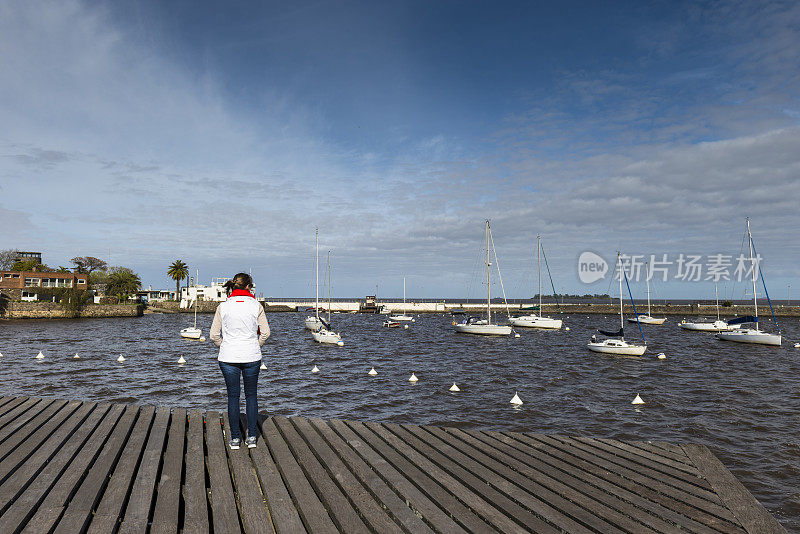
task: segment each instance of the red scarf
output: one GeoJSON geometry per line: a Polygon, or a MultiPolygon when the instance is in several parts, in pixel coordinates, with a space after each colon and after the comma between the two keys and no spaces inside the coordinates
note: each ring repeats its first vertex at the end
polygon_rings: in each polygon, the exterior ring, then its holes
{"type": "Polygon", "coordinates": [[[253,294],[252,295],[249,291],[242,289],[234,289],[228,297],[246,296],[248,297],[255,298],[253,294]]]}

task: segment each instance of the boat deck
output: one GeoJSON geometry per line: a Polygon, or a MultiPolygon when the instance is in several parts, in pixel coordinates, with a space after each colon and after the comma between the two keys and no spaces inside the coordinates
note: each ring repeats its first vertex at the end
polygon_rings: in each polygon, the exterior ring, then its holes
{"type": "Polygon", "coordinates": [[[536,434],[291,417],[262,417],[258,448],[232,451],[226,446],[229,424],[225,415],[215,411],[60,400],[45,398],[1,397],[0,402],[0,532],[59,533],[174,533],[363,532],[392,533],[524,532],[629,533],[666,532],[728,533],[785,532],[779,524],[705,446],[656,442],[633,442],[536,434]]]}

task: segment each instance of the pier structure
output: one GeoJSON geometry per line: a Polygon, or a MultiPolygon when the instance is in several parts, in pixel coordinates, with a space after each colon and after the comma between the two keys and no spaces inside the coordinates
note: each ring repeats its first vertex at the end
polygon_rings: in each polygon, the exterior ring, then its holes
{"type": "Polygon", "coordinates": [[[462,533],[466,532],[607,533],[785,533],[781,526],[705,446],[646,441],[629,441],[399,424],[261,416],[257,448],[228,449],[229,420],[217,411],[4,396],[0,400],[0,531],[7,533],[248,533],[462,533]]]}

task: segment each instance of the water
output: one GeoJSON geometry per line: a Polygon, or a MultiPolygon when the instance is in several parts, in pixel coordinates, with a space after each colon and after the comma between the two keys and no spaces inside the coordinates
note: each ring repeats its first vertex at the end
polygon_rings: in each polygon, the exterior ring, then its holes
{"type": "MultiPolygon", "coordinates": [[[[381,328],[382,316],[334,314],[334,326],[342,331],[345,347],[317,345],[303,327],[304,313],[269,314],[273,334],[263,351],[268,370],[261,372],[259,409],[271,414],[457,426],[639,440],[705,443],[789,531],[800,531],[800,349],[792,348],[800,336],[798,319],[783,320],[784,340],[781,348],[721,342],[709,334],[684,332],[677,327],[678,318],[670,318],[663,326],[646,327],[650,354],[642,358],[602,355],[589,352],[584,346],[596,327],[617,328],[617,316],[573,315],[564,321],[571,331],[520,330],[521,338],[485,338],[453,333],[450,315],[422,315],[407,330],[381,328]],[[508,403],[516,390],[524,403],[519,409],[508,403]],[[630,404],[637,393],[648,403],[640,408],[630,404]],[[462,389],[458,394],[447,391],[454,381],[462,389]],[[407,380],[413,371],[420,380],[414,385],[407,380]],[[656,353],[666,352],[667,360],[657,360],[656,353]],[[366,375],[374,365],[378,376],[366,375]],[[310,373],[315,364],[321,372],[310,373]]],[[[225,391],[213,344],[179,339],[178,330],[191,324],[191,315],[148,315],[138,318],[0,322],[0,394],[149,404],[225,410],[225,391]],[[46,359],[34,359],[41,349],[46,359]],[[188,363],[176,364],[182,354],[188,363]],[[115,361],[121,353],[127,361],[115,361]]],[[[200,315],[197,322],[207,336],[212,315],[200,315]]],[[[636,325],[625,325],[631,335],[636,325]]]]}

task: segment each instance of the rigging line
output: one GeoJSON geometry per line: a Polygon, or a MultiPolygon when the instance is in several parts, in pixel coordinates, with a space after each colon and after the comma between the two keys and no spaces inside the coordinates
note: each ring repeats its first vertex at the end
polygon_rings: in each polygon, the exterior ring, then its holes
{"type": "Polygon", "coordinates": [[[557,308],[559,311],[559,313],[563,313],[560,307],[560,305],[552,277],[544,250],[543,245],[540,244],[542,255],[545,261],[546,266],[553,291],[554,299],[556,300],[557,308]]]}
{"type": "MultiPolygon", "coordinates": [[[[772,315],[773,321],[777,328],[779,333],[781,330],[774,313],[774,310],[767,289],[764,279],[763,275],[763,271],[761,268],[759,262],[759,275],[761,279],[770,308],[772,315]]],[[[753,247],[753,251],[756,257],[759,257],[754,244],[751,238],[751,242],[753,247]]]]}
{"type": "MultiPolygon", "coordinates": [[[[740,247],[740,257],[743,255],[744,245],[747,239],[747,231],[745,230],[742,237],[742,241],[740,247]]],[[[730,299],[731,301],[735,300],[735,296],[736,280],[734,277],[732,280],[732,285],[730,299]]]]}
{"type": "Polygon", "coordinates": [[[633,305],[634,315],[636,316],[638,328],[639,328],[640,334],[644,342],[647,343],[643,333],[636,309],[634,299],[633,301],[632,295],[628,281],[627,276],[624,269],[620,269],[625,278],[625,282],[628,290],[632,305],[633,305]]]}
{"type": "Polygon", "coordinates": [[[500,283],[504,301],[508,317],[510,318],[510,312],[503,284],[502,277],[500,270],[499,260],[498,260],[493,240],[493,234],[490,228],[489,233],[490,240],[494,254],[495,262],[497,266],[498,276],[500,283]]]}

